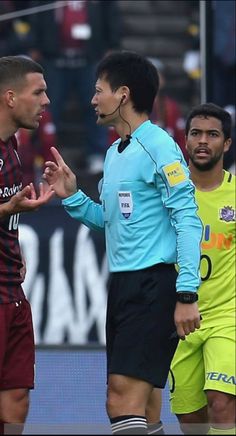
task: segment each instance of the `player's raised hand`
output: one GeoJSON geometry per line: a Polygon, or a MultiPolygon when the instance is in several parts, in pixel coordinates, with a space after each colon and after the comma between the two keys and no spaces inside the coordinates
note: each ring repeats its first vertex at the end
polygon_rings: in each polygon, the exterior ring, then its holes
{"type": "Polygon", "coordinates": [[[45,169],[43,177],[55,192],[60,198],[65,198],[73,194],[77,191],[77,187],[76,176],[68,166],[63,159],[61,155],[55,147],[51,147],[51,151],[54,158],[56,162],[50,161],[45,162],[45,169]]]}
{"type": "Polygon", "coordinates": [[[34,187],[33,183],[31,183],[25,187],[20,191],[13,195],[9,201],[5,203],[1,206],[0,215],[3,217],[7,215],[15,214],[21,212],[27,212],[37,210],[41,206],[47,203],[55,194],[52,188],[48,185],[44,183],[40,183],[39,188],[39,195],[37,195],[34,187]]]}

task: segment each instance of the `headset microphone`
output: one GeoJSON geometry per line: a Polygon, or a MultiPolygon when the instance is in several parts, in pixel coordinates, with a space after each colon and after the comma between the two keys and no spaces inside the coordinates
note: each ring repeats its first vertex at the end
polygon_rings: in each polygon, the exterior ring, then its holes
{"type": "Polygon", "coordinates": [[[120,107],[126,96],[124,95],[123,95],[119,104],[116,109],[112,112],[107,114],[101,113],[99,114],[100,118],[104,118],[108,116],[113,115],[120,107]]]}

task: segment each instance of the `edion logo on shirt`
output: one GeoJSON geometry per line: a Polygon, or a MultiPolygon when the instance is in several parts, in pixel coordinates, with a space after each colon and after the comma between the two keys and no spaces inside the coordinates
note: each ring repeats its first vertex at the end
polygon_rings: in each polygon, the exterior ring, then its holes
{"type": "Polygon", "coordinates": [[[232,246],[234,239],[234,235],[235,234],[231,233],[226,234],[222,232],[213,232],[212,227],[209,223],[204,226],[203,238],[201,244],[202,249],[207,250],[214,249],[225,250],[229,250],[233,247],[232,246]]]}

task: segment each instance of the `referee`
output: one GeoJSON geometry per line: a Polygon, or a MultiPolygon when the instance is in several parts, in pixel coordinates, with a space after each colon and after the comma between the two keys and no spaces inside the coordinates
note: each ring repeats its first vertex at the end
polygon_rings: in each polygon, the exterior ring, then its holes
{"type": "Polygon", "coordinates": [[[92,101],[99,125],[114,126],[120,137],[109,148],[106,155],[100,195],[101,204],[96,203],[77,187],[75,176],[55,148],[51,149],[56,163],[47,161],[44,177],[62,200],[62,204],[70,215],[90,228],[105,231],[107,253],[110,272],[106,326],[107,366],[107,410],[113,434],[149,434],[145,411],[153,387],[165,388],[170,364],[179,340],[201,326],[197,302],[197,292],[199,285],[200,244],[202,233],[202,224],[196,213],[197,209],[194,198],[194,186],[189,178],[189,172],[180,148],[164,130],[150,122],[149,116],[159,87],[159,77],[156,68],[145,58],[133,52],[113,52],[101,60],[97,68],[97,80],[92,101]],[[178,275],[175,268],[174,263],[178,263],[178,275]]]}

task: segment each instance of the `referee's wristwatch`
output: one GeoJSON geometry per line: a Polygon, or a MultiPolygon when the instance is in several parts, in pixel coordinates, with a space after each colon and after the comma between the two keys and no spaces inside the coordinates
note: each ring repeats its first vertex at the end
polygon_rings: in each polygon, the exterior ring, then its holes
{"type": "Polygon", "coordinates": [[[177,292],[177,301],[186,304],[191,304],[197,301],[198,301],[198,294],[195,292],[177,292]]]}

